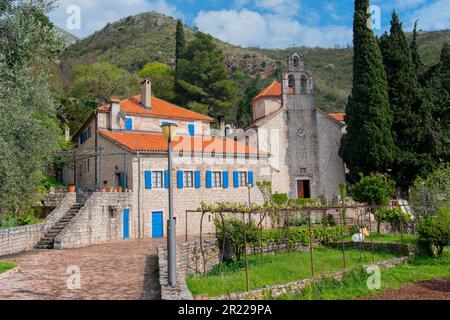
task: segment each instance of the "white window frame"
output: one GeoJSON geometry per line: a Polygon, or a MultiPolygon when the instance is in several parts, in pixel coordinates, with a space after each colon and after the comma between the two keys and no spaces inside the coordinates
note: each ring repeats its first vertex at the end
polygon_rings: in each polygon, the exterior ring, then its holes
{"type": "Polygon", "coordinates": [[[248,181],[248,171],[238,171],[238,175],[239,187],[247,187],[248,181]],[[246,183],[242,184],[242,180],[241,175],[245,175],[245,182],[246,183]]]}
{"type": "Polygon", "coordinates": [[[211,184],[212,188],[222,188],[223,186],[223,171],[212,171],[211,174],[211,184]],[[219,183],[217,186],[216,181],[217,183],[216,177],[216,173],[219,177],[219,183]]]}
{"type": "Polygon", "coordinates": [[[183,187],[189,189],[193,189],[195,185],[195,179],[194,174],[195,176],[194,170],[183,170],[183,187]],[[187,173],[189,173],[191,174],[191,178],[190,181],[187,178],[187,173]],[[191,182],[189,184],[186,182],[191,182]]]}
{"type": "Polygon", "coordinates": [[[152,188],[157,189],[164,189],[164,171],[162,170],[156,170],[152,171],[152,178],[151,176],[152,182],[152,188]],[[160,184],[158,186],[158,180],[157,175],[160,174],[161,176],[160,184]]]}

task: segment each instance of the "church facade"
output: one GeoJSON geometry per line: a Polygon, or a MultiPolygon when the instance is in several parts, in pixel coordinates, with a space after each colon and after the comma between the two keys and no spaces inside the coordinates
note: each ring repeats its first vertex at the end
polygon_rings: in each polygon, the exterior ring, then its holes
{"type": "Polygon", "coordinates": [[[285,193],[291,198],[319,198],[324,196],[330,201],[339,195],[339,184],[345,182],[345,165],[339,155],[340,141],[345,128],[341,115],[329,115],[315,106],[313,77],[305,68],[303,57],[296,53],[289,57],[287,69],[283,75],[282,83],[274,81],[253,100],[253,124],[246,131],[247,135],[255,137],[249,140],[261,150],[267,150],[271,155],[270,174],[274,192],[285,193]]]}

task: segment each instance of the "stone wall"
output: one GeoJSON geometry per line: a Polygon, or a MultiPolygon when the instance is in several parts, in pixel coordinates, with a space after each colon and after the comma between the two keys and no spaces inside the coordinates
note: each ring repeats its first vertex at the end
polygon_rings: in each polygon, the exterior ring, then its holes
{"type": "Polygon", "coordinates": [[[7,229],[0,229],[0,256],[5,255],[10,255],[19,253],[33,249],[43,236],[45,232],[53,226],[67,211],[75,202],[75,194],[66,194],[66,195],[59,205],[47,218],[43,223],[38,224],[7,229]]]}
{"type": "Polygon", "coordinates": [[[93,193],[84,206],[67,226],[55,239],[55,249],[62,249],[75,248],[97,244],[101,244],[111,242],[123,240],[123,209],[127,208],[131,210],[132,206],[131,201],[132,196],[131,193],[93,193]]]}
{"type": "MultiPolygon", "coordinates": [[[[300,293],[305,288],[310,285],[313,285],[319,282],[325,277],[330,277],[340,281],[345,273],[351,270],[343,270],[343,271],[327,275],[323,277],[318,277],[309,279],[305,279],[298,281],[285,284],[270,286],[260,289],[247,292],[233,293],[228,296],[227,295],[218,297],[210,298],[210,300],[263,300],[269,297],[276,298],[286,295],[295,295],[300,293]]],[[[400,264],[408,263],[410,257],[402,257],[387,260],[374,264],[364,266],[364,268],[375,265],[381,268],[390,268],[400,264]]]]}
{"type": "Polygon", "coordinates": [[[373,245],[374,251],[386,251],[395,254],[401,254],[407,256],[412,257],[417,254],[418,250],[419,250],[417,245],[410,244],[392,243],[386,243],[374,242],[373,244],[369,241],[366,241],[362,243],[348,242],[336,242],[328,244],[328,246],[335,248],[341,249],[343,243],[345,248],[349,248],[360,249],[362,248],[367,251],[370,251],[373,245]]]}

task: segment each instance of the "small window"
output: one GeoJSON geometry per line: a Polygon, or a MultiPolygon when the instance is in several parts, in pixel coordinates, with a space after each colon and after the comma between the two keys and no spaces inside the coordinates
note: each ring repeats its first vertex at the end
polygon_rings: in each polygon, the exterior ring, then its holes
{"type": "Polygon", "coordinates": [[[154,188],[158,188],[160,189],[164,187],[163,182],[164,176],[163,171],[153,171],[152,174],[152,180],[153,186],[154,188]]]}
{"type": "Polygon", "coordinates": [[[132,118],[126,118],[125,121],[125,130],[128,131],[133,131],[133,122],[132,118]]]}
{"type": "Polygon", "coordinates": [[[218,171],[214,171],[212,174],[212,187],[215,188],[221,188],[222,186],[222,172],[218,171]]]}
{"type": "Polygon", "coordinates": [[[240,187],[244,187],[247,186],[248,180],[247,172],[239,172],[239,185],[240,187]]]}
{"type": "Polygon", "coordinates": [[[184,171],[183,176],[183,184],[185,188],[192,188],[194,187],[193,176],[193,171],[184,171]]]}
{"type": "Polygon", "coordinates": [[[293,64],[294,62],[294,67],[298,67],[299,65],[299,59],[296,55],[294,58],[293,64]]]}

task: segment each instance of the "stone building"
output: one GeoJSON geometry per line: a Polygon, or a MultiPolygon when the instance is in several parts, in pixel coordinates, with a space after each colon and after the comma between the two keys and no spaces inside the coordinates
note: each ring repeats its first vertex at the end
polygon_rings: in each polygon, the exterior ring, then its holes
{"type": "Polygon", "coordinates": [[[318,198],[324,195],[329,201],[335,196],[339,195],[339,184],[345,181],[345,166],[338,154],[342,135],[345,127],[343,114],[328,115],[315,106],[313,77],[305,68],[303,57],[296,53],[289,57],[287,70],[283,75],[282,84],[275,81],[260,93],[253,101],[253,124],[245,130],[252,146],[266,150],[271,154],[270,167],[270,174],[274,191],[287,194],[292,198],[318,198]]]}
{"type": "MultiPolygon", "coordinates": [[[[254,123],[248,129],[235,132],[233,136],[228,136],[225,124],[220,118],[218,130],[212,130],[211,125],[215,120],[207,116],[174,105],[151,95],[151,81],[145,79],[141,84],[141,94],[124,100],[111,100],[109,104],[97,108],[73,136],[76,153],[71,167],[66,169],[66,182],[75,185],[78,191],[83,191],[85,200],[72,203],[72,213],[45,236],[42,245],[66,248],[118,240],[126,238],[165,237],[168,215],[168,191],[167,152],[168,144],[162,134],[161,125],[168,121],[177,124],[179,138],[173,143],[174,155],[173,185],[174,189],[174,209],[177,221],[177,235],[198,235],[200,231],[200,213],[187,211],[199,208],[203,202],[212,203],[222,201],[263,203],[263,198],[256,185],[256,181],[271,180],[275,192],[286,193],[292,198],[318,198],[323,195],[331,199],[339,194],[339,184],[345,181],[344,164],[338,155],[339,145],[344,126],[342,122],[316,108],[314,104],[313,77],[305,70],[302,56],[295,54],[289,58],[288,70],[283,76],[283,84],[274,82],[253,100],[253,111],[254,123]]],[[[206,216],[203,232],[214,232],[214,217],[206,216]]]]}
{"type": "MultiPolygon", "coordinates": [[[[67,171],[66,181],[76,186],[78,190],[90,193],[95,192],[95,197],[101,199],[101,193],[118,190],[129,193],[131,201],[117,206],[121,211],[116,220],[120,232],[124,238],[153,237],[163,237],[166,232],[165,227],[168,216],[168,191],[167,152],[168,144],[162,134],[161,124],[169,122],[177,124],[179,138],[173,144],[174,154],[173,165],[174,209],[177,220],[177,235],[199,235],[200,213],[185,213],[200,207],[202,202],[213,203],[221,201],[249,202],[262,203],[262,196],[256,186],[256,181],[271,178],[263,175],[267,170],[269,154],[238,141],[225,137],[225,124],[221,121],[219,130],[211,130],[211,125],[215,120],[207,116],[188,110],[151,96],[151,82],[145,79],[141,84],[141,95],[124,100],[112,100],[109,104],[97,108],[74,135],[73,139],[78,154],[74,165],[67,171]]],[[[206,232],[214,232],[213,217],[207,216],[204,228],[206,232]]],[[[95,200],[105,207],[104,216],[108,215],[107,206],[100,200],[95,200]]],[[[100,215],[102,210],[90,210],[100,215]]]]}

